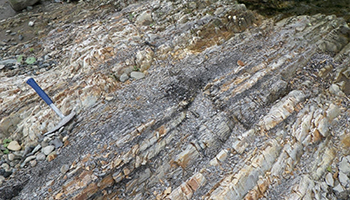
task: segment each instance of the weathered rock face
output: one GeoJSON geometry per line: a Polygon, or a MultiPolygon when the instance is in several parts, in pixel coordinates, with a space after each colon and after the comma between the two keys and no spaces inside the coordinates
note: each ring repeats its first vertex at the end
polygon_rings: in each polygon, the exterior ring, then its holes
{"type": "Polygon", "coordinates": [[[39,1],[40,0],[8,0],[8,1],[13,9],[16,11],[20,11],[24,9],[28,6],[29,6],[33,5],[39,1]]]}
{"type": "MultiPolygon", "coordinates": [[[[34,76],[40,85],[49,93],[62,111],[66,114],[73,110],[78,113],[73,123],[60,134],[67,135],[63,147],[51,148],[46,161],[40,161],[35,167],[21,168],[12,179],[6,180],[1,187],[0,197],[20,199],[182,199],[278,199],[282,196],[288,199],[309,198],[340,198],[348,195],[350,170],[349,145],[349,92],[350,29],[343,19],[322,15],[292,17],[276,22],[271,19],[264,19],[241,4],[226,2],[214,2],[149,1],[121,6],[118,12],[107,13],[101,18],[68,24],[62,29],[56,29],[42,39],[44,52],[59,61],[58,66],[34,76]],[[133,78],[136,70],[146,75],[139,79],[133,78]]],[[[23,149],[31,145],[39,145],[41,134],[53,127],[58,119],[24,82],[28,75],[12,76],[6,70],[1,77],[0,99],[3,119],[0,123],[2,137],[16,137],[22,139],[23,149]]],[[[42,156],[42,152],[37,150],[31,156],[42,156]]]]}

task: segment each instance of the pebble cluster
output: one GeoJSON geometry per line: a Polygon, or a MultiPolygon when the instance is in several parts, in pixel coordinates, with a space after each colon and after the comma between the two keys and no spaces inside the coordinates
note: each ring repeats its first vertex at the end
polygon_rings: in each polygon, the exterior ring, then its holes
{"type": "MultiPolygon", "coordinates": [[[[0,93],[1,110],[0,132],[1,144],[0,195],[10,199],[13,194],[13,185],[19,188],[18,199],[86,199],[90,198],[151,199],[278,199],[346,199],[349,195],[350,160],[349,111],[349,81],[350,29],[343,19],[324,15],[290,17],[277,22],[272,19],[266,19],[240,4],[230,1],[206,2],[156,1],[145,2],[107,2],[98,5],[98,9],[90,7],[89,13],[80,9],[77,14],[85,17],[54,26],[39,40],[41,47],[34,57],[50,66],[36,71],[28,58],[34,56],[24,56],[19,62],[15,52],[25,44],[16,44],[2,60],[1,78],[0,93]],[[45,138],[43,134],[55,126],[60,120],[24,81],[32,75],[66,115],[73,111],[78,114],[73,122],[45,138]]],[[[78,6],[89,5],[81,1],[78,6]]]]}

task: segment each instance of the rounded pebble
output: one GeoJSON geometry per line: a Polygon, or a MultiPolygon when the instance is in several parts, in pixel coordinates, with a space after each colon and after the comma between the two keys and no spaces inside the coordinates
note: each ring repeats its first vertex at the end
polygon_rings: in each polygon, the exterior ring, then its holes
{"type": "Polygon", "coordinates": [[[53,160],[57,157],[57,153],[55,151],[51,153],[47,156],[47,161],[49,161],[49,162],[53,160]]]}
{"type": "Polygon", "coordinates": [[[8,159],[9,161],[13,161],[15,157],[15,155],[11,153],[9,154],[8,155],[8,159]]]}
{"type": "Polygon", "coordinates": [[[55,146],[51,145],[47,146],[43,148],[42,148],[41,152],[46,155],[49,155],[55,148],[55,146]]]}
{"type": "Polygon", "coordinates": [[[122,82],[126,82],[124,81],[128,80],[129,77],[128,76],[126,73],[124,73],[120,76],[119,80],[122,82]]]}
{"type": "Polygon", "coordinates": [[[3,163],[1,166],[1,168],[5,170],[5,171],[9,171],[10,170],[10,166],[6,163],[3,163]]]}
{"type": "Polygon", "coordinates": [[[15,151],[19,151],[21,148],[21,147],[17,141],[11,141],[7,147],[9,150],[15,151]]]}
{"type": "Polygon", "coordinates": [[[60,172],[63,174],[65,174],[69,169],[69,165],[67,164],[66,164],[62,165],[62,167],[60,168],[60,172]]]}
{"type": "Polygon", "coordinates": [[[130,74],[131,78],[132,78],[137,79],[135,80],[141,79],[145,77],[145,74],[141,72],[134,72],[136,71],[130,73],[132,74],[130,74]]]}
{"type": "Polygon", "coordinates": [[[45,160],[46,157],[45,154],[42,153],[38,153],[36,156],[36,160],[40,161],[45,160]]]}
{"type": "Polygon", "coordinates": [[[325,176],[325,180],[327,184],[328,185],[332,187],[334,187],[334,181],[333,177],[331,173],[327,173],[326,178],[325,176]]]}
{"type": "Polygon", "coordinates": [[[36,160],[34,160],[30,161],[31,168],[32,167],[36,166],[37,162],[36,160]]]}

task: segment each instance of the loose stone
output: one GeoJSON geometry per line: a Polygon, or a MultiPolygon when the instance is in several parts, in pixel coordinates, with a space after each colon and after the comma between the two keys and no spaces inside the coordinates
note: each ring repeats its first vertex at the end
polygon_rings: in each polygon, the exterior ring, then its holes
{"type": "Polygon", "coordinates": [[[21,148],[21,147],[17,141],[11,141],[7,147],[9,150],[15,151],[19,151],[21,148]]]}

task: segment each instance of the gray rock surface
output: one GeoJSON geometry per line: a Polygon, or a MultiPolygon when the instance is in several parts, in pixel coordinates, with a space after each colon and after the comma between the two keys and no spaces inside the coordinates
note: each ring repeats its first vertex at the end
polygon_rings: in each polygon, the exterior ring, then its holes
{"type": "Polygon", "coordinates": [[[104,8],[111,5],[111,10],[75,23],[68,21],[64,29],[54,29],[39,41],[42,46],[38,58],[48,54],[59,61],[58,66],[36,74],[35,78],[53,97],[62,111],[68,113],[73,110],[77,113],[76,118],[61,130],[44,138],[41,134],[52,128],[59,119],[23,82],[27,75],[11,75],[18,68],[2,72],[1,81],[7,82],[6,87],[0,84],[1,118],[2,135],[21,138],[21,144],[26,147],[49,144],[53,139],[66,135],[63,146],[50,153],[44,162],[39,156],[45,155],[36,152],[26,157],[25,162],[13,176],[4,181],[0,187],[0,197],[19,199],[118,199],[278,199],[321,198],[338,199],[347,197],[350,136],[348,131],[350,82],[348,75],[350,29],[344,19],[320,14],[309,16],[294,16],[280,20],[267,19],[247,9],[245,5],[226,1],[188,3],[184,1],[149,1],[141,2],[121,3],[117,5],[103,4],[104,8]],[[141,79],[121,82],[115,78],[134,67],[138,66],[145,76],[141,79]],[[150,9],[153,26],[137,25],[135,17],[141,16],[150,9]],[[34,159],[36,166],[29,166],[34,159]]]}
{"type": "Polygon", "coordinates": [[[20,11],[24,9],[28,6],[29,6],[33,5],[39,1],[40,0],[8,0],[8,1],[13,9],[16,11],[20,11]]]}

